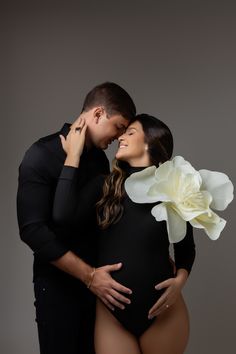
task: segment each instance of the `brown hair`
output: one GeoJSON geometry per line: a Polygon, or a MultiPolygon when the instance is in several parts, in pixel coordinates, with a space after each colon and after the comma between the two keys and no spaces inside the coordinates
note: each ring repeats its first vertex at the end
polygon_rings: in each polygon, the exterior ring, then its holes
{"type": "Polygon", "coordinates": [[[130,96],[123,88],[116,84],[112,82],[105,82],[95,87],[89,92],[85,98],[83,105],[82,112],[85,111],[85,112],[97,106],[102,105],[105,109],[108,116],[111,116],[115,114],[121,114],[125,119],[132,120],[135,118],[136,110],[135,104],[130,96]]]}
{"type": "MultiPolygon", "coordinates": [[[[123,161],[119,161],[114,159],[112,171],[106,179],[103,188],[103,197],[97,204],[97,213],[98,223],[101,228],[104,229],[108,227],[112,224],[118,222],[123,213],[123,207],[122,202],[124,195],[124,181],[127,175],[126,170],[127,163],[123,161]]],[[[157,118],[146,114],[140,114],[135,117],[135,121],[141,122],[145,137],[145,143],[147,143],[151,164],[157,166],[171,158],[173,151],[173,137],[171,132],[167,125],[157,118]]]]}

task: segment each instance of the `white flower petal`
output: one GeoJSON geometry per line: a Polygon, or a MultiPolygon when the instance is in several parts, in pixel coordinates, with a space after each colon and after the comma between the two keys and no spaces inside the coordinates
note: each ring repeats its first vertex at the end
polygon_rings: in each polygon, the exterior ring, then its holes
{"type": "Polygon", "coordinates": [[[157,205],[152,208],[151,213],[155,218],[157,221],[161,221],[169,219],[168,218],[167,210],[166,205],[166,203],[161,203],[157,205]]]}
{"type": "Polygon", "coordinates": [[[204,229],[204,226],[198,222],[196,218],[189,221],[189,222],[193,227],[201,229],[204,229]]]}
{"type": "Polygon", "coordinates": [[[218,210],[224,210],[233,199],[233,192],[234,188],[232,183],[229,179],[227,175],[223,173],[203,169],[199,171],[199,172],[202,178],[202,184],[201,189],[204,190],[204,189],[209,191],[213,198],[211,205],[211,208],[218,210]]]}
{"type": "Polygon", "coordinates": [[[173,164],[172,161],[169,160],[163,163],[156,169],[155,174],[155,178],[157,182],[161,182],[163,180],[167,180],[170,172],[171,172],[173,168],[173,164]]]}
{"type": "MultiPolygon", "coordinates": [[[[189,174],[185,175],[181,170],[177,168],[177,169],[168,170],[168,175],[166,180],[163,179],[153,184],[148,191],[148,196],[156,196],[158,201],[171,201],[176,203],[180,203],[188,195],[198,192],[200,188],[199,180],[197,176],[193,174],[189,174]]],[[[157,173],[154,174],[157,176],[157,173]]]]}
{"type": "Polygon", "coordinates": [[[226,221],[215,213],[211,211],[211,213],[209,217],[208,213],[204,214],[190,221],[191,225],[197,228],[201,228],[205,230],[206,234],[208,235],[210,239],[214,240],[218,239],[220,235],[226,224],[226,221]]]}
{"type": "Polygon", "coordinates": [[[199,191],[201,186],[202,181],[201,178],[200,174],[198,172],[191,174],[189,173],[184,175],[182,171],[182,177],[183,183],[182,181],[183,186],[182,187],[181,192],[187,194],[191,193],[195,193],[199,191]]]}
{"type": "Polygon", "coordinates": [[[180,241],[185,237],[186,233],[186,223],[172,208],[169,203],[161,203],[152,208],[151,212],[154,217],[155,217],[157,221],[161,221],[166,220],[169,242],[171,243],[175,243],[180,241]]]}
{"type": "Polygon", "coordinates": [[[193,193],[188,196],[179,203],[178,204],[174,204],[173,207],[178,214],[186,221],[189,221],[199,216],[208,212],[210,203],[211,203],[212,199],[211,194],[206,191],[201,191],[197,193],[193,193]]]}
{"type": "Polygon", "coordinates": [[[191,164],[181,156],[176,156],[172,159],[173,163],[173,168],[176,168],[181,169],[181,171],[185,174],[196,174],[198,177],[200,185],[201,183],[201,177],[191,164]]]}
{"type": "Polygon", "coordinates": [[[126,191],[128,195],[131,200],[137,203],[150,203],[158,201],[158,198],[155,196],[149,196],[147,193],[151,185],[155,184],[155,174],[156,166],[151,166],[139,172],[136,172],[130,175],[125,181],[124,186],[126,191]]]}
{"type": "Polygon", "coordinates": [[[159,183],[155,183],[151,186],[150,187],[147,193],[147,195],[151,197],[155,197],[157,199],[154,201],[170,201],[173,199],[169,196],[172,194],[170,190],[170,183],[166,182],[167,181],[163,181],[159,183]]]}

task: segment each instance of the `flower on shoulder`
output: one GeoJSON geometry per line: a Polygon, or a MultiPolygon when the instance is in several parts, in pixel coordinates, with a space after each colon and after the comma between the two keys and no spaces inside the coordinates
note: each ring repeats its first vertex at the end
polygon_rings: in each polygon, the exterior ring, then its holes
{"type": "Polygon", "coordinates": [[[153,207],[151,212],[157,221],[166,221],[169,240],[172,243],[181,241],[186,235],[187,221],[194,227],[203,229],[212,241],[217,239],[225,226],[226,221],[215,213],[213,210],[224,210],[233,199],[233,185],[226,174],[219,172],[202,169],[198,171],[187,161],[181,156],[177,156],[163,163],[158,167],[154,166],[150,166],[139,172],[134,173],[125,180],[125,190],[132,201],[138,203],[150,203],[161,202],[153,207]]]}

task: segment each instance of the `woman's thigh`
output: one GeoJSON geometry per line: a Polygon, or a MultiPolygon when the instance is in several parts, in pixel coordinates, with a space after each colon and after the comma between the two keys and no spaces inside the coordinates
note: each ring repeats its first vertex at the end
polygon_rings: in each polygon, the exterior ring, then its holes
{"type": "Polygon", "coordinates": [[[140,344],[141,350],[143,354],[183,354],[185,349],[187,345],[189,334],[189,318],[187,308],[183,299],[182,295],[180,295],[179,299],[169,308],[164,311],[157,317],[153,323],[144,333],[140,338],[140,344]]]}
{"type": "Polygon", "coordinates": [[[97,300],[96,311],[95,334],[95,348],[96,354],[141,354],[141,353],[137,339],[129,332],[125,329],[100,300],[97,300]]]}

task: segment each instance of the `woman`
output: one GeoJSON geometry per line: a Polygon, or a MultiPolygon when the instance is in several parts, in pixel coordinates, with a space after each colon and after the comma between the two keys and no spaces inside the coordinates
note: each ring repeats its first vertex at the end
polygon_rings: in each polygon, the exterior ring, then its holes
{"type": "MultiPolygon", "coordinates": [[[[168,127],[158,119],[145,114],[137,115],[135,121],[129,125],[126,131],[119,139],[119,146],[112,172],[107,177],[100,176],[84,187],[79,193],[72,180],[59,179],[54,204],[54,216],[56,221],[62,223],[79,223],[86,222],[86,215],[90,215],[96,209],[99,229],[98,240],[98,267],[103,265],[122,261],[122,269],[113,274],[114,279],[133,290],[130,296],[130,303],[125,309],[106,306],[97,299],[95,333],[95,348],[97,354],[183,354],[187,343],[189,334],[189,321],[187,309],[182,296],[181,291],[188,277],[195,258],[195,247],[192,232],[192,227],[188,223],[186,237],[181,241],[174,244],[175,263],[176,269],[175,273],[169,255],[169,244],[166,225],[165,221],[157,222],[151,214],[152,204],[138,204],[131,201],[125,192],[124,185],[125,180],[133,173],[141,171],[152,164],[157,166],[171,158],[173,147],[172,135],[168,127]]],[[[64,168],[79,167],[79,160],[84,144],[86,128],[85,122],[81,122],[79,129],[71,132],[67,140],[61,137],[64,150],[68,153],[64,168]]],[[[91,279],[88,285],[92,290],[94,271],[91,275],[91,279]]],[[[112,304],[117,305],[114,299],[112,304]]]]}

